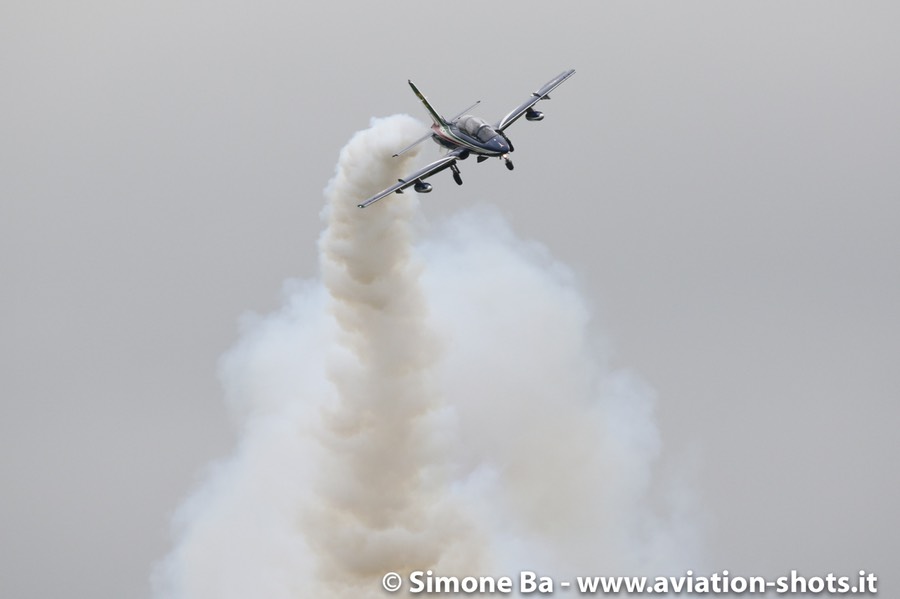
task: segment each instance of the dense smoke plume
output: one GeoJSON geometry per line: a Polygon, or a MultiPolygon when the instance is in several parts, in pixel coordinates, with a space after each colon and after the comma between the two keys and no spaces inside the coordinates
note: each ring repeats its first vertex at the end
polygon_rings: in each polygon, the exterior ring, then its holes
{"type": "Polygon", "coordinates": [[[589,573],[681,573],[692,557],[682,515],[658,517],[650,505],[652,470],[660,442],[652,419],[652,392],[630,375],[608,371],[592,329],[590,312],[568,269],[552,259],[540,245],[519,240],[494,209],[473,209],[431,229],[421,222],[416,194],[393,195],[361,212],[355,204],[403,175],[411,165],[390,155],[422,133],[422,125],[406,116],[375,120],[342,150],[336,174],[326,191],[325,230],[319,242],[321,278],[287,284],[284,307],[274,315],[246,319],[240,342],[222,359],[221,376],[241,437],[233,456],[217,465],[178,513],[178,544],[156,573],[158,596],[177,599],[380,597],[383,573],[431,569],[446,575],[514,575],[524,568],[555,577],[589,573]]]}

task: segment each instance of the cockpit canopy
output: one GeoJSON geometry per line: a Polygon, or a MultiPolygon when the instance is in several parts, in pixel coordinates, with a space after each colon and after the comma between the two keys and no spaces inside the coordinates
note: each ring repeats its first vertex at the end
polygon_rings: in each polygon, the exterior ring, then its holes
{"type": "Polygon", "coordinates": [[[494,137],[498,135],[497,131],[490,125],[480,118],[472,115],[464,115],[455,122],[461,131],[477,139],[482,142],[488,142],[494,137]]]}

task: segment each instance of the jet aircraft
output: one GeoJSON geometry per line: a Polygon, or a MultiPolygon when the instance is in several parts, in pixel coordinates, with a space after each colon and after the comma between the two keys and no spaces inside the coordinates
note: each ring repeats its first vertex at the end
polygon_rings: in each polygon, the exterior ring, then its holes
{"type": "Polygon", "coordinates": [[[534,105],[541,100],[550,99],[549,93],[574,74],[574,68],[560,74],[536,91],[525,101],[493,125],[478,117],[466,113],[481,102],[477,102],[449,120],[440,115],[410,80],[409,85],[428,111],[434,123],[427,134],[393,155],[398,156],[430,138],[443,147],[449,150],[443,157],[412,173],[399,182],[358,204],[358,208],[364,208],[393,193],[401,193],[411,185],[417,193],[428,193],[434,187],[424,179],[448,168],[452,171],[454,180],[459,185],[463,185],[457,161],[466,159],[470,154],[475,154],[479,163],[491,157],[500,157],[510,171],[514,166],[508,155],[515,150],[505,131],[510,125],[523,116],[530,121],[541,121],[545,114],[534,109],[534,105]]]}

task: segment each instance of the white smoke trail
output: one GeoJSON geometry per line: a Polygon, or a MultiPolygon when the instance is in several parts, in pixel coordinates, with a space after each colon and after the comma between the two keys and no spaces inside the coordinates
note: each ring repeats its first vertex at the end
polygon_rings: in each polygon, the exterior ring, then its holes
{"type": "MultiPolygon", "coordinates": [[[[361,199],[396,180],[405,164],[385,166],[385,157],[408,143],[407,138],[421,133],[422,125],[407,116],[374,122],[373,127],[354,138],[342,152],[338,173],[328,189],[327,228],[319,243],[322,277],[332,299],[331,308],[339,329],[339,342],[329,359],[327,376],[337,391],[326,413],[321,439],[327,449],[320,463],[318,508],[305,518],[306,532],[315,547],[320,576],[330,582],[332,593],[343,586],[355,597],[381,592],[371,582],[390,570],[409,571],[417,567],[462,566],[466,563],[448,562],[465,530],[444,496],[432,434],[438,399],[427,375],[436,357],[436,344],[428,329],[426,303],[418,281],[421,266],[413,257],[413,221],[419,204],[414,194],[397,195],[384,205],[361,213],[356,206],[361,199]],[[378,178],[370,178],[370,173],[384,173],[378,178]]],[[[471,559],[475,552],[459,550],[458,556],[471,559]]]]}
{"type": "Polygon", "coordinates": [[[696,557],[691,527],[683,531],[684,517],[656,519],[649,504],[653,464],[661,448],[653,417],[653,391],[632,375],[607,369],[598,339],[592,332],[590,312],[569,269],[552,259],[543,246],[518,240],[495,209],[481,208],[457,216],[420,247],[428,268],[422,278],[435,330],[447,347],[438,366],[440,387],[459,420],[456,480],[465,488],[480,529],[488,531],[489,554],[502,571],[543,570],[554,576],[582,575],[602,567],[603,572],[668,572],[696,557]]]}
{"type": "Polygon", "coordinates": [[[222,379],[241,434],[235,455],[219,465],[179,512],[179,542],[156,574],[158,597],[197,599],[381,596],[380,579],[383,572],[433,569],[445,575],[512,574],[526,568],[557,577],[578,574],[674,570],[691,564],[681,519],[656,519],[648,504],[653,462],[660,448],[652,417],[652,394],[632,377],[607,371],[591,337],[589,311],[566,268],[552,260],[540,246],[519,241],[495,212],[483,209],[462,214],[420,242],[415,238],[418,202],[414,194],[393,195],[363,212],[355,207],[359,200],[401,176],[408,165],[389,156],[421,133],[422,126],[408,116],[379,120],[348,142],[327,192],[326,229],[319,242],[321,281],[291,284],[281,312],[247,323],[240,343],[222,360],[222,379]]]}

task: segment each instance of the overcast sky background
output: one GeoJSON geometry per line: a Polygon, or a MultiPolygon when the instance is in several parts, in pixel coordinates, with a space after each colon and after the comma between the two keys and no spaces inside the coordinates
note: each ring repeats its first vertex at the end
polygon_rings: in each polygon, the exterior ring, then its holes
{"type": "Polygon", "coordinates": [[[752,574],[872,570],[882,577],[882,597],[897,593],[898,532],[897,426],[900,394],[900,9],[896,3],[418,3],[204,2],[5,2],[0,10],[0,596],[21,599],[63,596],[104,598],[148,597],[150,567],[169,550],[169,517],[211,460],[228,454],[235,442],[216,377],[216,360],[235,341],[240,314],[277,308],[283,279],[315,276],[322,195],[342,145],[372,117],[404,112],[428,119],[405,83],[411,77],[445,115],[482,99],[479,115],[496,120],[548,79],[571,66],[578,73],[541,106],[547,119],[510,128],[516,147],[514,173],[494,161],[461,163],[465,187],[440,174],[422,209],[434,221],[476,202],[497,204],[519,234],[539,241],[576,271],[614,351],[614,365],[632,369],[656,389],[664,447],[660,471],[686,465],[700,504],[709,565],[752,574]]]}

